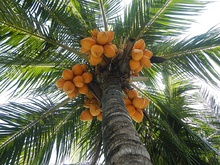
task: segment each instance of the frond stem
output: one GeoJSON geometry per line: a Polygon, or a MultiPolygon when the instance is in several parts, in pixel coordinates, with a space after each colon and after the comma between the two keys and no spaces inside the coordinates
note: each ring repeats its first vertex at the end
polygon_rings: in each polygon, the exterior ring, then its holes
{"type": "Polygon", "coordinates": [[[99,2],[101,13],[103,18],[103,22],[105,30],[106,31],[108,31],[108,26],[106,17],[104,9],[103,1],[101,0],[99,0],[99,2]]]}
{"type": "Polygon", "coordinates": [[[18,137],[26,131],[35,125],[41,121],[39,120],[41,120],[57,110],[59,108],[64,105],[68,103],[69,99],[69,98],[64,100],[63,101],[50,109],[44,113],[39,117],[37,119],[30,123],[18,132],[16,133],[0,145],[0,149],[2,149],[4,147],[16,138],[18,137]]]}
{"type": "Polygon", "coordinates": [[[220,48],[220,45],[216,45],[218,46],[208,47],[197,48],[190,50],[188,50],[180,52],[168,54],[163,55],[163,58],[168,59],[176,57],[179,57],[183,55],[189,54],[193,54],[199,52],[213,49],[220,48]]]}
{"type": "Polygon", "coordinates": [[[154,22],[160,15],[168,6],[172,0],[168,0],[170,1],[167,1],[164,5],[153,17],[147,24],[144,28],[136,38],[137,41],[150,27],[154,22]]]}

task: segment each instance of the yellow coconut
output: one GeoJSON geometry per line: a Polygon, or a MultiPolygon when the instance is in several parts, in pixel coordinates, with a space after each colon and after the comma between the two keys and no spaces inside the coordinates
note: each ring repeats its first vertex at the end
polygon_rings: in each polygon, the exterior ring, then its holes
{"type": "Polygon", "coordinates": [[[97,115],[97,120],[102,121],[102,112],[97,115]]]}
{"type": "Polygon", "coordinates": [[[86,72],[87,68],[87,65],[85,64],[81,64],[81,68],[83,69],[83,72],[86,72]]]}
{"type": "Polygon", "coordinates": [[[132,100],[132,104],[133,104],[135,108],[139,108],[140,109],[144,108],[145,104],[145,100],[146,99],[137,97],[132,100]]]}
{"type": "Polygon", "coordinates": [[[72,80],[74,76],[73,72],[71,71],[73,70],[68,69],[64,69],[62,73],[62,76],[64,80],[72,80]]]}
{"type": "Polygon", "coordinates": [[[77,91],[72,91],[74,92],[70,93],[67,94],[70,99],[73,99],[78,95],[77,91]]]}
{"type": "Polygon", "coordinates": [[[151,63],[148,57],[144,55],[141,59],[140,62],[141,60],[141,65],[147,68],[151,68],[151,63]]]}
{"type": "Polygon", "coordinates": [[[80,50],[80,52],[88,55],[91,53],[90,50],[88,50],[83,47],[81,47],[80,50]]]}
{"type": "Polygon", "coordinates": [[[133,73],[138,74],[143,68],[143,66],[141,65],[133,71],[135,72],[133,73]]]}
{"type": "Polygon", "coordinates": [[[136,109],[135,113],[131,116],[133,120],[139,123],[143,121],[143,119],[144,115],[142,110],[140,109],[136,109]]]}
{"type": "Polygon", "coordinates": [[[83,121],[88,121],[92,120],[93,116],[90,114],[89,110],[85,110],[81,112],[80,116],[80,120],[83,121]]]}
{"type": "Polygon", "coordinates": [[[114,38],[114,32],[112,31],[106,31],[106,33],[108,37],[107,45],[108,44],[110,44],[114,38]]]}
{"type": "Polygon", "coordinates": [[[98,45],[96,44],[91,47],[91,52],[93,56],[98,57],[102,56],[102,55],[104,51],[104,49],[102,45],[98,45]]]}
{"type": "Polygon", "coordinates": [[[89,90],[87,85],[83,85],[83,86],[78,88],[78,92],[81,94],[87,95],[85,94],[87,94],[89,90]]]}
{"type": "Polygon", "coordinates": [[[89,37],[85,38],[80,41],[80,43],[84,49],[90,50],[93,45],[96,44],[96,41],[93,39],[89,37]]]}
{"type": "Polygon", "coordinates": [[[88,60],[90,64],[90,65],[95,66],[101,62],[102,61],[102,57],[96,57],[91,54],[89,57],[89,60],[88,60]]]}
{"type": "Polygon", "coordinates": [[[75,86],[79,88],[83,86],[84,85],[84,81],[82,76],[75,76],[73,79],[73,84],[74,82],[75,86]]]}
{"type": "Polygon", "coordinates": [[[66,81],[63,86],[63,91],[68,94],[68,93],[72,93],[75,89],[75,85],[70,81],[66,81]]]}
{"type": "Polygon", "coordinates": [[[60,89],[62,90],[63,86],[66,81],[67,80],[65,80],[62,78],[58,79],[56,82],[56,86],[60,89]]]}
{"type": "Polygon", "coordinates": [[[133,71],[139,67],[140,65],[140,61],[135,61],[132,59],[130,60],[129,61],[129,65],[131,70],[133,71]]]}
{"type": "Polygon", "coordinates": [[[125,105],[130,105],[132,103],[130,99],[128,98],[124,98],[125,105]]]}
{"type": "Polygon", "coordinates": [[[84,71],[83,70],[83,69],[80,64],[76,64],[72,67],[72,71],[76,77],[77,76],[82,75],[84,71]]]}
{"type": "Polygon", "coordinates": [[[116,54],[115,49],[110,45],[112,44],[106,44],[108,45],[104,45],[104,55],[109,58],[112,58],[116,56],[116,54]]]}
{"type": "Polygon", "coordinates": [[[142,49],[140,50],[144,51],[146,45],[145,44],[145,43],[143,39],[139,39],[139,40],[135,42],[134,47],[136,49],[142,49]]]}
{"type": "Polygon", "coordinates": [[[92,116],[96,116],[100,114],[101,112],[101,108],[96,104],[90,104],[90,109],[89,110],[92,116]]]}
{"type": "Polygon", "coordinates": [[[146,49],[144,51],[144,56],[148,57],[150,59],[153,55],[153,54],[150,50],[146,49]]]}
{"type": "Polygon", "coordinates": [[[97,36],[97,40],[98,44],[103,45],[107,43],[108,41],[108,36],[106,32],[104,31],[102,31],[98,33],[97,36]]]}
{"type": "Polygon", "coordinates": [[[146,108],[148,106],[150,101],[148,100],[150,99],[144,98],[145,99],[145,103],[143,108],[146,108]]]}
{"type": "Polygon", "coordinates": [[[135,107],[132,105],[126,105],[126,108],[130,116],[132,116],[136,111],[135,107]]]}
{"type": "Polygon", "coordinates": [[[131,55],[133,60],[138,61],[143,57],[143,51],[140,49],[133,49],[131,55]]]}
{"type": "Polygon", "coordinates": [[[99,33],[98,29],[93,29],[91,33],[92,35],[92,37],[97,37],[98,32],[99,33]]]}
{"type": "Polygon", "coordinates": [[[117,54],[118,50],[118,49],[116,45],[114,44],[110,44],[113,49],[114,49],[117,54]]]}
{"type": "Polygon", "coordinates": [[[132,89],[133,90],[128,90],[127,95],[129,99],[133,100],[134,98],[138,97],[138,92],[136,90],[132,89]]]}
{"type": "Polygon", "coordinates": [[[85,84],[86,83],[90,83],[92,81],[93,77],[91,73],[90,72],[86,72],[82,74],[82,76],[85,84]]]}

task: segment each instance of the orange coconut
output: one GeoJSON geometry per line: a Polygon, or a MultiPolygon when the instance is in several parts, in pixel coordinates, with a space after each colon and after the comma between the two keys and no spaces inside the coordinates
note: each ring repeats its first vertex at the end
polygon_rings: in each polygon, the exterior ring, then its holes
{"type": "Polygon", "coordinates": [[[140,49],[133,49],[131,55],[133,60],[138,61],[143,57],[143,51],[140,49]]]}
{"type": "Polygon", "coordinates": [[[149,104],[150,101],[148,100],[150,99],[144,98],[145,101],[143,109],[144,108],[146,108],[149,104]]]}
{"type": "Polygon", "coordinates": [[[108,37],[108,39],[107,44],[111,43],[114,38],[114,32],[112,31],[106,31],[106,33],[108,37]]]}
{"type": "Polygon", "coordinates": [[[83,70],[83,69],[80,64],[76,64],[72,67],[72,71],[76,77],[77,76],[82,75],[84,71],[83,70]]]}
{"type": "Polygon", "coordinates": [[[102,45],[98,45],[96,44],[92,46],[91,49],[91,54],[96,57],[99,57],[103,54],[104,50],[104,49],[102,45]]]}
{"type": "Polygon", "coordinates": [[[90,99],[94,99],[95,98],[92,92],[89,90],[89,91],[86,95],[86,97],[90,99]]]}
{"type": "Polygon", "coordinates": [[[89,61],[90,65],[94,66],[98,64],[102,61],[102,57],[96,57],[91,54],[88,61],[89,61]]]}
{"type": "Polygon", "coordinates": [[[112,46],[110,45],[112,44],[106,44],[108,45],[104,45],[104,55],[109,58],[112,58],[116,56],[115,48],[112,46]]]}
{"type": "Polygon", "coordinates": [[[89,37],[85,38],[80,41],[80,43],[84,49],[89,50],[90,50],[93,45],[96,44],[96,41],[93,39],[89,37]]]}
{"type": "Polygon", "coordinates": [[[70,99],[74,99],[78,94],[77,91],[73,91],[72,93],[67,93],[67,94],[70,99]]]}
{"type": "Polygon", "coordinates": [[[86,72],[82,74],[82,76],[85,84],[86,83],[90,83],[92,81],[93,77],[91,73],[90,72],[86,72]]]}
{"type": "Polygon", "coordinates": [[[88,108],[89,108],[90,104],[90,99],[84,99],[84,102],[83,107],[88,108]]]}
{"type": "Polygon", "coordinates": [[[135,42],[134,47],[136,49],[140,49],[144,51],[146,45],[145,44],[144,40],[143,39],[139,39],[139,40],[135,42]]]}
{"type": "Polygon", "coordinates": [[[133,71],[135,72],[133,73],[138,74],[143,68],[143,66],[141,65],[133,71]]]}
{"type": "Polygon", "coordinates": [[[145,100],[146,99],[137,97],[132,100],[132,104],[133,104],[135,108],[139,108],[140,109],[144,108],[145,104],[145,100]]]}
{"type": "Polygon", "coordinates": [[[98,33],[97,36],[97,40],[98,44],[103,45],[107,43],[108,41],[108,36],[106,32],[104,31],[102,31],[98,33]]]}
{"type": "Polygon", "coordinates": [[[102,112],[97,115],[97,120],[102,121],[102,112]]]}
{"type": "Polygon", "coordinates": [[[144,55],[141,59],[141,65],[147,68],[151,68],[151,63],[148,57],[144,55]]]}
{"type": "Polygon", "coordinates": [[[135,107],[132,105],[126,105],[126,108],[130,116],[132,116],[136,111],[135,107]]]}
{"type": "Polygon", "coordinates": [[[130,60],[129,61],[129,65],[131,70],[133,71],[139,67],[140,65],[140,61],[135,61],[132,59],[130,60]]]}
{"type": "Polygon", "coordinates": [[[98,29],[93,29],[91,33],[92,35],[92,37],[97,37],[98,32],[99,33],[98,29]]]}
{"type": "Polygon", "coordinates": [[[87,94],[89,90],[87,85],[83,85],[83,86],[78,88],[78,92],[81,94],[87,95],[85,94],[87,94]]]}
{"type": "Polygon", "coordinates": [[[88,55],[91,53],[90,50],[88,50],[83,47],[81,47],[80,50],[80,52],[88,55]]]}
{"type": "Polygon", "coordinates": [[[100,114],[101,112],[101,108],[96,104],[90,104],[90,109],[89,110],[92,116],[96,116],[100,114]]]}
{"type": "Polygon", "coordinates": [[[132,103],[130,99],[128,98],[124,98],[125,105],[130,105],[132,103]]]}
{"type": "Polygon", "coordinates": [[[79,88],[83,86],[84,85],[84,81],[82,76],[75,76],[73,79],[73,84],[74,82],[75,86],[79,88]]]}
{"type": "Polygon", "coordinates": [[[62,76],[64,80],[72,80],[74,76],[73,72],[71,71],[73,70],[68,69],[64,69],[62,73],[62,76]]]}
{"type": "Polygon", "coordinates": [[[114,44],[110,44],[113,49],[114,49],[117,54],[118,50],[118,49],[116,45],[114,44]]]}
{"type": "Polygon", "coordinates": [[[63,91],[68,94],[68,93],[72,93],[75,89],[75,85],[70,81],[66,81],[63,86],[63,91]]]}
{"type": "Polygon", "coordinates": [[[67,80],[65,80],[62,78],[58,79],[56,82],[56,86],[60,89],[62,90],[63,86],[66,81],[67,80]]]}
{"type": "Polygon", "coordinates": [[[84,121],[88,121],[92,120],[93,116],[90,114],[89,110],[85,110],[81,112],[80,116],[80,120],[84,121]]]}
{"type": "Polygon", "coordinates": [[[146,49],[144,51],[144,56],[148,57],[150,59],[153,55],[153,54],[150,50],[146,49]]]}
{"type": "Polygon", "coordinates": [[[127,95],[129,99],[133,100],[134,98],[138,97],[138,92],[136,90],[132,89],[133,90],[128,90],[127,95]]]}
{"type": "Polygon", "coordinates": [[[87,65],[85,64],[81,64],[81,68],[82,68],[85,73],[87,69],[87,65]]]}
{"type": "Polygon", "coordinates": [[[131,116],[133,120],[139,123],[142,122],[144,115],[142,110],[140,109],[136,109],[135,113],[131,116]]]}

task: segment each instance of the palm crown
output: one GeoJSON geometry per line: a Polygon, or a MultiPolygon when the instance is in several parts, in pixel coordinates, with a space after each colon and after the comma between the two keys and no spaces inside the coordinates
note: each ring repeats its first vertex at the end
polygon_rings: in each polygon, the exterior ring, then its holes
{"type": "MultiPolygon", "coordinates": [[[[205,123],[203,112],[199,106],[201,99],[195,95],[195,89],[199,89],[193,79],[199,79],[218,89],[219,75],[212,63],[219,64],[219,28],[214,28],[201,35],[180,40],[173,39],[189,27],[192,20],[189,16],[199,12],[204,8],[205,3],[194,0],[187,1],[177,0],[155,0],[151,1],[143,0],[133,0],[131,4],[123,8],[120,1],[110,0],[39,0],[33,1],[3,0],[0,10],[0,41],[1,93],[13,88],[12,97],[24,95],[29,98],[27,103],[10,102],[0,106],[1,119],[0,126],[0,160],[1,164],[48,164],[54,147],[56,148],[56,164],[61,163],[69,155],[79,158],[78,162],[87,160],[94,163],[101,158],[105,150],[102,144],[102,122],[94,119],[90,122],[80,122],[80,115],[83,110],[84,96],[80,95],[71,100],[55,86],[56,80],[61,77],[62,72],[65,68],[69,68],[78,63],[87,64],[88,70],[92,72],[95,80],[100,71],[97,72],[97,66],[92,66],[87,62],[88,56],[80,51],[80,41],[84,38],[90,36],[92,29],[96,28],[101,31],[113,30],[115,35],[113,43],[124,52],[129,49],[121,46],[126,43],[133,43],[140,38],[144,40],[147,48],[154,53],[152,67],[143,69],[139,74],[140,77],[147,77],[147,81],[142,81],[139,77],[138,82],[132,83],[126,80],[129,86],[135,89],[144,97],[149,98],[150,102],[147,108],[143,111],[145,116],[141,123],[133,122],[141,141],[149,153],[153,164],[219,164],[218,131],[219,127],[218,116],[206,115],[209,125],[205,123]],[[199,134],[202,129],[205,133],[202,138],[199,134]]],[[[108,66],[113,65],[115,73],[122,65],[116,55],[116,60],[108,60],[108,66]]],[[[96,95],[102,95],[101,81],[97,81],[96,86],[90,87],[96,95]]],[[[212,106],[209,110],[216,113],[220,108],[212,98],[212,106]]],[[[201,95],[206,99],[212,97],[207,90],[202,90],[201,95]]],[[[127,78],[123,73],[123,79],[127,78]]],[[[102,71],[101,76],[105,76],[102,71]]]]}

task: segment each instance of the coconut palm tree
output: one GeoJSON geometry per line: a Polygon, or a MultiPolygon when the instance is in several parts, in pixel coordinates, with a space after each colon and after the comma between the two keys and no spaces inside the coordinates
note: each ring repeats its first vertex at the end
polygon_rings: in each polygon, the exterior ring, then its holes
{"type": "Polygon", "coordinates": [[[81,162],[87,161],[91,164],[101,163],[110,164],[202,164],[219,164],[219,154],[218,142],[219,134],[219,123],[206,125],[203,115],[200,100],[195,94],[198,87],[194,80],[198,79],[218,90],[219,74],[213,66],[213,62],[219,66],[220,44],[219,28],[214,28],[199,36],[177,40],[176,37],[186,30],[193,20],[193,15],[202,11],[206,4],[196,0],[185,1],[181,0],[132,0],[131,4],[123,8],[120,1],[108,0],[32,0],[24,1],[12,0],[2,0],[0,7],[0,65],[1,69],[0,78],[1,92],[11,91],[11,98],[25,96],[26,100],[6,103],[0,106],[0,164],[49,164],[51,156],[55,154],[56,164],[62,164],[67,156],[71,156],[81,162]],[[90,122],[80,121],[80,115],[85,108],[83,107],[85,96],[79,95],[73,99],[68,98],[66,94],[55,87],[55,83],[60,77],[65,68],[69,68],[78,63],[87,65],[87,70],[93,74],[93,81],[88,84],[89,89],[101,106],[103,115],[101,123],[95,116],[90,122]],[[80,51],[80,41],[84,38],[91,36],[91,31],[95,28],[104,31],[112,30],[115,34],[114,42],[120,50],[115,58],[104,58],[101,64],[92,67],[88,62],[88,56],[80,51]],[[129,63],[131,52],[135,42],[143,38],[147,48],[152,51],[154,55],[151,59],[152,67],[142,70],[133,83],[129,63]],[[144,118],[142,122],[136,122],[132,120],[125,106],[123,98],[127,90],[136,89],[142,97],[148,98],[150,102],[147,108],[143,110],[144,118]],[[205,134],[201,136],[202,130],[205,134]]]}

